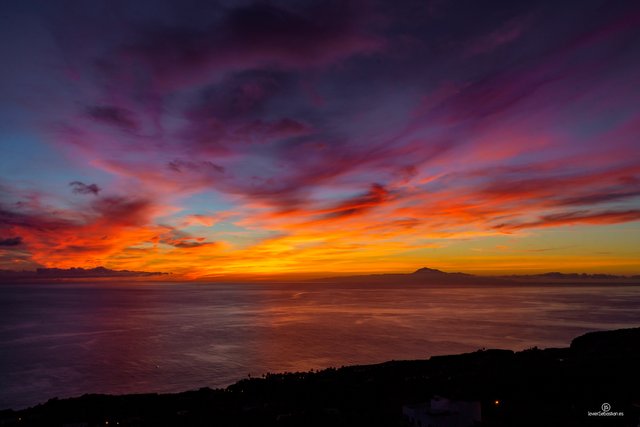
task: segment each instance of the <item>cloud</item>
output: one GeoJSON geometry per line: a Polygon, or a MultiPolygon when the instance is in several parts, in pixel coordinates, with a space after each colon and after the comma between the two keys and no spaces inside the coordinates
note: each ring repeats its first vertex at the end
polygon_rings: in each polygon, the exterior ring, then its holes
{"type": "Polygon", "coordinates": [[[540,164],[533,164],[528,167],[524,167],[512,169],[493,169],[474,172],[474,176],[468,175],[470,179],[480,180],[478,191],[486,198],[504,201],[516,201],[524,199],[531,203],[538,203],[543,206],[592,205],[633,198],[638,195],[637,184],[631,177],[640,172],[640,167],[631,162],[625,162],[613,167],[605,164],[601,165],[598,169],[593,168],[588,172],[577,168],[573,170],[567,168],[563,170],[560,166],[564,161],[559,161],[554,163],[540,164]]]}
{"type": "Polygon", "coordinates": [[[96,184],[85,184],[79,181],[74,181],[68,184],[71,186],[74,194],[90,194],[97,195],[101,191],[100,187],[96,184]]]}
{"type": "Polygon", "coordinates": [[[189,226],[203,226],[210,227],[214,225],[224,217],[220,215],[216,215],[212,216],[208,215],[195,214],[188,216],[183,220],[182,225],[186,227],[189,226]]]}
{"type": "Polygon", "coordinates": [[[311,128],[307,125],[297,120],[286,118],[266,122],[262,120],[255,120],[240,128],[236,131],[238,136],[249,142],[261,142],[288,138],[305,135],[311,133],[311,128]]]}
{"type": "Polygon", "coordinates": [[[164,244],[183,249],[199,248],[199,247],[216,245],[216,243],[208,241],[203,237],[197,237],[193,236],[188,233],[172,228],[169,232],[164,233],[158,237],[158,242],[164,244]]]}
{"type": "Polygon", "coordinates": [[[138,128],[138,124],[134,118],[131,111],[119,107],[108,105],[104,105],[100,106],[95,106],[87,107],[86,114],[92,119],[100,123],[115,127],[121,130],[132,132],[136,131],[138,128]]]}
{"type": "Polygon", "coordinates": [[[77,210],[54,208],[42,204],[39,197],[10,205],[0,205],[0,228],[21,236],[23,248],[29,252],[33,261],[43,266],[74,266],[78,256],[91,264],[101,265],[111,256],[130,246],[151,242],[154,236],[160,232],[161,228],[152,224],[152,219],[162,210],[159,206],[145,199],[120,196],[103,197],[97,196],[77,210]]]}
{"type": "Polygon", "coordinates": [[[268,111],[268,106],[273,100],[285,95],[293,89],[291,75],[286,73],[268,69],[259,69],[233,73],[218,82],[208,85],[198,92],[197,96],[186,113],[188,119],[198,122],[213,118],[226,123],[239,119],[243,121],[249,118],[256,117],[268,111]]]}
{"type": "MultiPolygon", "coordinates": [[[[37,230],[54,230],[59,228],[63,228],[73,223],[70,220],[61,216],[48,215],[39,213],[26,213],[7,208],[0,206],[0,226],[11,228],[25,228],[37,230]]],[[[17,205],[20,207],[23,205],[17,205]]]]}
{"type": "Polygon", "coordinates": [[[147,223],[152,214],[154,207],[152,202],[143,198],[133,198],[122,196],[109,196],[96,199],[91,205],[91,209],[96,213],[98,219],[111,223],[127,226],[143,225],[147,223]]]}
{"type": "Polygon", "coordinates": [[[494,228],[501,230],[516,230],[529,228],[548,227],[554,227],[558,226],[587,224],[594,225],[602,225],[628,222],[640,220],[640,209],[631,209],[627,210],[594,212],[585,210],[579,211],[570,211],[542,216],[539,220],[522,223],[505,223],[497,225],[494,228]]]}
{"type": "Polygon", "coordinates": [[[572,197],[565,198],[558,202],[559,205],[592,205],[635,198],[640,197],[640,190],[638,191],[612,191],[600,193],[593,193],[572,197]]]}
{"type": "Polygon", "coordinates": [[[512,43],[518,39],[529,26],[528,20],[518,17],[505,23],[499,28],[487,34],[481,34],[478,38],[472,39],[466,49],[469,55],[477,55],[489,53],[505,45],[512,43]]]}
{"type": "Polygon", "coordinates": [[[297,11],[265,2],[257,2],[249,5],[230,9],[219,21],[207,27],[199,29],[191,27],[156,27],[142,33],[138,40],[123,46],[122,55],[130,61],[143,64],[153,77],[155,83],[166,89],[174,89],[188,84],[192,85],[205,82],[216,76],[221,77],[229,72],[271,67],[293,69],[325,65],[359,54],[365,54],[379,51],[384,45],[383,39],[367,32],[358,18],[357,6],[348,2],[333,2],[304,11],[297,11]]]}
{"type": "Polygon", "coordinates": [[[382,204],[390,200],[391,195],[387,189],[382,185],[377,183],[371,185],[370,189],[366,193],[351,199],[349,199],[338,204],[333,207],[326,209],[323,212],[325,218],[337,218],[361,214],[382,204]]]}
{"type": "Polygon", "coordinates": [[[18,236],[17,237],[5,238],[0,238],[0,247],[11,247],[20,246],[22,243],[22,237],[18,236]]]}
{"type": "Polygon", "coordinates": [[[207,175],[210,174],[221,174],[225,172],[225,168],[210,161],[191,161],[176,159],[171,161],[167,165],[169,169],[175,172],[180,173],[191,171],[199,172],[207,175]]]}
{"type": "MultiPolygon", "coordinates": [[[[640,124],[634,87],[640,66],[633,50],[639,13],[635,4],[588,2],[577,12],[574,4],[529,5],[512,1],[495,10],[471,1],[462,8],[445,1],[433,10],[419,2],[333,1],[267,2],[159,3],[153,9],[122,3],[116,13],[96,13],[95,5],[76,4],[64,10],[34,8],[53,36],[33,44],[19,31],[12,36],[25,42],[24,58],[4,71],[0,82],[29,81],[19,87],[15,117],[24,115],[27,148],[46,156],[46,162],[25,160],[7,175],[16,188],[0,193],[0,232],[9,239],[20,235],[22,253],[38,264],[138,269],[163,268],[207,271],[253,265],[266,269],[294,269],[329,261],[340,267],[381,260],[400,267],[408,253],[503,233],[534,235],[540,227],[614,224],[636,220],[639,174],[637,137],[640,124]],[[56,182],[69,182],[75,176],[90,177],[69,184],[73,193],[92,197],[72,197],[56,182]],[[110,183],[104,190],[93,181],[110,183]],[[11,76],[27,67],[30,73],[11,76]]],[[[544,247],[562,247],[561,242],[545,242],[544,247]]]]}

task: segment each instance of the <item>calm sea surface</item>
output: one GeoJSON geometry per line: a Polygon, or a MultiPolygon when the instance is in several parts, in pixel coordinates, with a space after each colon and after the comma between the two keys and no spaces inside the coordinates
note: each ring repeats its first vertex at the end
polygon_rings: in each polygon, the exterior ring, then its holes
{"type": "Polygon", "coordinates": [[[513,287],[394,288],[390,287],[298,285],[150,284],[124,284],[0,285],[0,409],[26,407],[54,397],[67,397],[90,393],[177,392],[206,386],[224,387],[246,376],[274,372],[305,370],[353,364],[368,364],[394,359],[427,358],[434,355],[473,351],[481,347],[514,349],[567,346],[572,338],[588,331],[640,326],[640,287],[629,286],[513,287]]]}

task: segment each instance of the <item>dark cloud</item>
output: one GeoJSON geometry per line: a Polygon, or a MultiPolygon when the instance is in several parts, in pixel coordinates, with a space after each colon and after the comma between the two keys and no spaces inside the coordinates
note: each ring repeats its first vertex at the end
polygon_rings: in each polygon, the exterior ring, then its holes
{"type": "Polygon", "coordinates": [[[5,238],[0,238],[0,247],[11,247],[20,246],[22,243],[22,237],[18,236],[17,237],[5,238]]]}
{"type": "Polygon", "coordinates": [[[256,120],[244,126],[237,131],[237,135],[249,142],[263,142],[278,139],[282,139],[304,135],[311,132],[310,127],[300,121],[288,118],[284,118],[276,121],[270,121],[256,120]]]}
{"type": "Polygon", "coordinates": [[[339,204],[327,210],[324,217],[331,218],[335,218],[351,216],[365,212],[378,206],[383,204],[391,199],[391,193],[383,186],[377,183],[371,185],[370,189],[366,193],[342,202],[339,204]]]}
{"type": "Polygon", "coordinates": [[[613,167],[609,166],[600,169],[587,172],[574,168],[560,169],[561,164],[556,162],[544,164],[532,164],[515,168],[495,168],[467,173],[460,177],[482,182],[477,191],[485,197],[495,199],[516,201],[523,198],[530,202],[541,201],[553,206],[592,205],[634,198],[640,195],[637,183],[629,178],[630,174],[635,174],[639,172],[640,168],[632,163],[622,164],[613,167]]]}
{"type": "Polygon", "coordinates": [[[120,196],[111,196],[97,199],[93,202],[91,206],[98,219],[114,225],[123,226],[136,226],[146,225],[154,207],[152,202],[146,199],[120,196]]]}
{"type": "Polygon", "coordinates": [[[630,199],[640,197],[640,191],[617,191],[598,193],[594,193],[573,197],[564,198],[557,203],[560,205],[591,205],[630,199]]]}
{"type": "Polygon", "coordinates": [[[208,242],[188,241],[179,241],[181,242],[166,243],[178,248],[194,248],[198,247],[215,245],[215,243],[213,242],[208,242]]]}
{"type": "Polygon", "coordinates": [[[520,37],[524,31],[528,29],[528,23],[523,19],[519,17],[506,22],[506,23],[499,28],[487,34],[482,34],[475,40],[471,40],[467,49],[469,55],[487,54],[505,45],[512,43],[520,37]]]}
{"type": "Polygon", "coordinates": [[[86,114],[95,121],[127,131],[132,132],[138,130],[138,124],[135,119],[133,113],[129,110],[114,106],[106,105],[100,106],[91,106],[86,109],[86,114]]]}
{"type": "Polygon", "coordinates": [[[185,172],[198,172],[206,174],[214,173],[221,174],[225,172],[225,168],[210,161],[189,161],[177,159],[168,163],[167,165],[170,170],[180,173],[185,172]]]}
{"type": "Polygon", "coordinates": [[[158,242],[164,244],[183,249],[203,247],[204,246],[211,246],[217,244],[214,242],[206,241],[205,237],[196,237],[175,228],[171,228],[169,232],[165,233],[158,237],[158,242]]]}
{"type": "Polygon", "coordinates": [[[440,106],[451,121],[465,121],[470,120],[479,122],[488,118],[514,109],[546,86],[558,79],[541,73],[520,72],[510,70],[499,74],[490,76],[472,83],[460,90],[458,94],[443,102],[440,106]]]}
{"type": "Polygon", "coordinates": [[[4,207],[0,206],[0,226],[10,228],[16,227],[33,230],[37,232],[51,231],[59,229],[64,229],[69,227],[73,227],[73,221],[66,218],[47,214],[47,212],[32,212],[27,205],[23,210],[23,205],[19,205],[14,207],[4,207]]]}
{"type": "Polygon", "coordinates": [[[225,121],[257,116],[265,111],[270,101],[276,98],[291,93],[292,78],[287,74],[270,70],[251,70],[232,74],[219,83],[207,87],[200,92],[194,105],[187,113],[188,118],[195,121],[199,121],[214,117],[225,121]]]}
{"type": "Polygon", "coordinates": [[[97,195],[101,191],[100,187],[96,184],[85,184],[79,181],[74,181],[68,184],[72,187],[73,194],[90,194],[97,195]]]}
{"type": "Polygon", "coordinates": [[[86,211],[78,212],[55,210],[31,203],[19,203],[13,206],[6,207],[0,206],[0,226],[11,228],[15,227],[33,232],[49,232],[65,234],[79,230],[88,225],[99,225],[106,228],[114,227],[118,228],[146,224],[154,208],[153,203],[146,199],[122,196],[112,196],[92,199],[86,211]]]}
{"type": "Polygon", "coordinates": [[[630,209],[626,210],[614,210],[595,212],[586,210],[565,212],[541,216],[539,220],[535,221],[518,223],[506,223],[500,224],[494,227],[495,229],[508,231],[509,230],[517,230],[530,228],[547,227],[551,227],[567,225],[594,224],[598,225],[622,223],[636,221],[640,220],[640,209],[630,209]]]}
{"type": "Polygon", "coordinates": [[[156,81],[168,88],[210,80],[215,76],[222,77],[226,72],[272,67],[290,69],[301,68],[329,63],[361,53],[369,53],[381,49],[384,44],[382,39],[366,31],[359,8],[354,2],[345,1],[320,4],[296,10],[264,2],[230,9],[224,17],[204,28],[197,28],[193,26],[154,28],[144,32],[139,41],[134,41],[124,48],[125,57],[146,65],[156,81]]]}

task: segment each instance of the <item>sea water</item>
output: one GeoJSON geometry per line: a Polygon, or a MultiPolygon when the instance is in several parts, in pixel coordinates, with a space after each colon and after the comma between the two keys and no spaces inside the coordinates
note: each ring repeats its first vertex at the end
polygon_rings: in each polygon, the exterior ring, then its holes
{"type": "Polygon", "coordinates": [[[176,392],[203,387],[224,387],[240,379],[270,372],[296,371],[407,359],[423,359],[431,356],[474,351],[482,347],[519,350],[530,347],[567,347],[573,337],[589,331],[640,326],[640,286],[493,286],[419,287],[313,284],[103,283],[0,285],[0,409],[28,407],[55,397],[70,397],[90,393],[127,393],[176,392]]]}

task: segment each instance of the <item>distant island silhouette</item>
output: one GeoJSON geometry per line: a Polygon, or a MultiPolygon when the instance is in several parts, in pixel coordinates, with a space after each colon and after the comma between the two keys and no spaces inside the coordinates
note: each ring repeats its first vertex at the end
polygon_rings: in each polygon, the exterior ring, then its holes
{"type": "Polygon", "coordinates": [[[542,284],[559,283],[636,283],[640,284],[640,275],[626,276],[620,275],[552,272],[540,274],[524,275],[509,275],[481,276],[459,272],[445,272],[437,269],[422,267],[412,273],[405,274],[401,273],[360,275],[330,277],[310,280],[314,282],[347,283],[358,284],[363,283],[396,285],[422,285],[483,284],[511,284],[534,283],[542,284]]]}
{"type": "MultiPolygon", "coordinates": [[[[437,269],[426,267],[422,267],[411,273],[390,273],[332,276],[303,280],[303,282],[314,284],[360,284],[383,285],[427,285],[431,286],[462,285],[506,285],[529,284],[604,284],[609,283],[632,284],[640,284],[640,275],[622,275],[550,272],[541,274],[521,275],[504,275],[482,276],[460,272],[447,272],[437,269]]],[[[104,267],[97,267],[88,269],[77,267],[70,268],[39,268],[35,270],[0,270],[0,283],[15,282],[31,282],[64,281],[87,279],[148,279],[164,281],[192,281],[179,275],[163,272],[155,272],[108,269],[104,267]]],[[[239,279],[234,276],[221,276],[214,278],[202,278],[197,281],[224,282],[252,282],[251,275],[239,279]]],[[[282,281],[278,278],[273,281],[282,281]]]]}
{"type": "Polygon", "coordinates": [[[34,281],[58,279],[106,278],[126,278],[162,276],[169,273],[122,270],[114,270],[103,267],[99,267],[88,269],[75,267],[67,269],[53,268],[39,268],[35,270],[26,270],[22,271],[12,270],[0,270],[0,282],[15,281],[34,281]]]}

